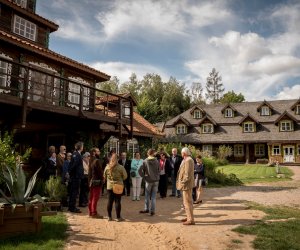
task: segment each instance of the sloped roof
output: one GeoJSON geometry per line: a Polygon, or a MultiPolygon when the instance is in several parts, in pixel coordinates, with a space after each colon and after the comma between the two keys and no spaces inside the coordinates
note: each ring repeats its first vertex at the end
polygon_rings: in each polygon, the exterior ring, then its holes
{"type": "Polygon", "coordinates": [[[199,121],[198,125],[201,125],[205,120],[209,120],[215,127],[217,124],[213,118],[207,114],[199,121]]]}
{"type": "Polygon", "coordinates": [[[288,113],[287,109],[286,111],[285,111],[278,117],[274,123],[276,124],[285,117],[287,116],[287,117],[296,122],[298,122],[298,121],[295,117],[288,113]]]}
{"type": "Polygon", "coordinates": [[[176,120],[173,120],[175,121],[171,124],[173,125],[177,123],[179,122],[177,121],[182,121],[185,125],[190,126],[191,125],[187,119],[186,119],[182,116],[178,116],[176,120]]]}
{"type": "MultiPolygon", "coordinates": [[[[100,104],[108,102],[117,102],[119,101],[119,97],[117,96],[111,95],[107,95],[105,96],[101,96],[96,98],[96,104],[100,104]]],[[[131,99],[133,101],[133,105],[136,106],[137,106],[137,102],[135,98],[133,97],[131,93],[119,93],[121,94],[117,94],[123,97],[131,99]]]]}
{"type": "Polygon", "coordinates": [[[224,106],[224,107],[221,111],[223,114],[225,110],[225,109],[230,108],[234,111],[238,111],[229,103],[228,104],[224,106]]]}
{"type": "Polygon", "coordinates": [[[100,81],[106,81],[110,79],[110,76],[102,72],[83,64],[76,61],[65,56],[59,54],[53,51],[43,47],[37,45],[26,40],[5,32],[6,31],[0,30],[0,40],[2,40],[14,45],[25,49],[28,50],[45,57],[45,58],[53,60],[60,64],[64,64],[69,66],[80,70],[91,75],[92,75],[100,81]]]}
{"type": "Polygon", "coordinates": [[[12,0],[0,0],[0,4],[4,4],[7,5],[12,8],[18,12],[30,17],[31,18],[38,22],[43,24],[50,28],[50,30],[51,32],[56,31],[59,27],[57,24],[35,13],[27,10],[28,9],[23,8],[12,0]]]}
{"type": "Polygon", "coordinates": [[[256,123],[260,123],[248,113],[248,114],[243,117],[238,123],[241,124],[247,119],[249,118],[250,119],[256,123]]]}
{"type": "Polygon", "coordinates": [[[267,106],[272,110],[276,110],[274,108],[268,101],[264,100],[257,108],[258,111],[262,108],[260,107],[267,106]]]}
{"type": "Polygon", "coordinates": [[[297,100],[296,101],[290,108],[292,110],[294,110],[296,106],[300,104],[300,98],[297,100]]]}

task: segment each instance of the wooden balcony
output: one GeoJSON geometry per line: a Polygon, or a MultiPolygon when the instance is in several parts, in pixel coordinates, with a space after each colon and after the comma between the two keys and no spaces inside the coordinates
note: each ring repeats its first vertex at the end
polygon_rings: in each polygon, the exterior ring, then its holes
{"type": "Polygon", "coordinates": [[[132,129],[129,131],[127,127],[132,128],[133,121],[133,104],[132,99],[119,95],[106,92],[91,86],[77,78],[70,77],[66,78],[56,72],[46,69],[38,68],[33,65],[26,65],[14,62],[8,59],[0,58],[0,104],[6,104],[15,106],[19,106],[22,110],[21,115],[22,127],[26,128],[26,120],[28,113],[32,110],[36,110],[55,113],[68,116],[78,117],[78,119],[87,119],[107,123],[116,126],[122,135],[122,128],[126,128],[131,138],[132,135],[132,129]],[[101,103],[95,101],[101,97],[101,103]]]}

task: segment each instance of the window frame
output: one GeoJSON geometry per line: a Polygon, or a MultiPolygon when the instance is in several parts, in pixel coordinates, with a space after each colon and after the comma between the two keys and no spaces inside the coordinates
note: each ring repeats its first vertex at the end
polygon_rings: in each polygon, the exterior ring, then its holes
{"type": "Polygon", "coordinates": [[[13,33],[14,33],[28,39],[32,41],[36,41],[37,33],[37,25],[17,15],[14,15],[13,29],[13,33]],[[27,32],[27,29],[30,29],[28,30],[33,32],[32,33],[27,32]],[[20,28],[24,26],[24,30],[20,28]],[[17,28],[17,23],[20,26],[18,27],[17,28]],[[22,25],[22,21],[24,22],[22,25]],[[28,36],[25,34],[29,34],[28,36]]]}
{"type": "Polygon", "coordinates": [[[224,112],[225,119],[226,118],[232,118],[233,117],[233,113],[234,113],[232,109],[230,108],[226,108],[224,112]]]}
{"type": "Polygon", "coordinates": [[[201,119],[202,117],[202,113],[199,109],[195,109],[197,110],[194,110],[193,115],[194,119],[201,119]],[[197,114],[199,115],[196,115],[197,114]]]}
{"type": "Polygon", "coordinates": [[[300,115],[300,104],[299,104],[297,105],[296,105],[295,109],[295,113],[296,115],[300,115]]]}
{"type": "Polygon", "coordinates": [[[272,145],[272,156],[282,155],[281,154],[281,146],[279,145],[272,145]]]}
{"type": "Polygon", "coordinates": [[[246,133],[251,133],[255,132],[255,128],[253,127],[255,127],[255,123],[253,122],[244,122],[243,125],[243,132],[246,133]],[[249,128],[249,125],[252,125],[252,129],[250,132],[249,128]],[[246,127],[248,127],[247,130],[246,132],[246,127]]]}
{"type": "MultiPolygon", "coordinates": [[[[11,78],[12,64],[1,60],[2,57],[0,55],[0,72],[1,70],[0,79],[0,86],[3,88],[10,88],[11,86],[11,78]],[[3,66],[3,67],[1,66],[2,64],[3,66]]],[[[9,93],[10,91],[11,90],[0,89],[0,93],[9,93]]]]}
{"type": "Polygon", "coordinates": [[[235,144],[234,147],[234,156],[237,157],[241,157],[245,155],[244,149],[244,145],[242,144],[235,144]]]}
{"type": "Polygon", "coordinates": [[[260,115],[263,116],[270,116],[271,114],[271,112],[270,107],[266,106],[262,106],[261,109],[260,115]]]}
{"type": "Polygon", "coordinates": [[[212,144],[203,144],[202,146],[202,150],[203,152],[207,152],[211,155],[212,155],[213,149],[213,148],[212,144]]]}
{"type": "Polygon", "coordinates": [[[210,134],[214,133],[214,128],[212,123],[204,123],[201,125],[202,129],[201,130],[203,134],[210,134]],[[210,127],[210,128],[209,132],[206,128],[207,128],[210,127]]]}
{"type": "Polygon", "coordinates": [[[134,157],[134,153],[139,151],[139,146],[138,141],[134,138],[130,140],[127,140],[127,152],[134,157]]]}
{"type": "Polygon", "coordinates": [[[255,144],[255,151],[254,149],[255,153],[255,156],[265,156],[265,145],[263,144],[255,144]]]}
{"type": "Polygon", "coordinates": [[[300,144],[298,144],[297,147],[297,155],[300,156],[300,144]]]}
{"type": "Polygon", "coordinates": [[[294,131],[293,121],[291,120],[283,120],[281,121],[280,122],[280,127],[279,125],[280,132],[289,132],[294,131]],[[289,128],[291,129],[287,130],[287,124],[289,124],[289,128]]]}
{"type": "Polygon", "coordinates": [[[21,6],[23,8],[27,8],[27,0],[14,0],[14,4],[15,2],[16,4],[21,6]]]}
{"type": "Polygon", "coordinates": [[[176,134],[179,135],[187,134],[187,125],[183,124],[177,124],[176,127],[176,134]]]}

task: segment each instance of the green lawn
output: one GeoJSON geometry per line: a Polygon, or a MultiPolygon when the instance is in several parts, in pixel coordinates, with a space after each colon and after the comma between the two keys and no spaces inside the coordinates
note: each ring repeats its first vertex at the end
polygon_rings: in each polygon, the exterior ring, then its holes
{"type": "Polygon", "coordinates": [[[217,170],[219,170],[227,175],[231,173],[235,174],[243,183],[264,182],[269,182],[283,180],[290,180],[293,173],[291,170],[286,167],[281,167],[281,173],[285,175],[285,178],[277,178],[276,169],[275,167],[269,167],[265,165],[254,164],[252,165],[244,165],[246,164],[241,165],[235,164],[237,165],[229,165],[217,167],[217,170]]]}
{"type": "Polygon", "coordinates": [[[300,209],[283,207],[267,207],[255,204],[251,204],[249,208],[263,211],[267,214],[262,220],[257,221],[254,225],[244,226],[240,226],[232,230],[238,232],[242,234],[246,234],[257,235],[253,243],[253,247],[256,249],[281,250],[292,250],[300,249],[300,209]],[[273,219],[278,220],[282,219],[286,221],[281,221],[269,222],[266,220],[271,220],[273,219]]]}
{"type": "Polygon", "coordinates": [[[17,236],[9,239],[1,240],[0,246],[0,250],[48,250],[63,249],[67,235],[66,232],[68,226],[66,218],[62,213],[59,213],[55,216],[47,216],[42,218],[43,223],[41,232],[37,234],[32,234],[17,236]]]}

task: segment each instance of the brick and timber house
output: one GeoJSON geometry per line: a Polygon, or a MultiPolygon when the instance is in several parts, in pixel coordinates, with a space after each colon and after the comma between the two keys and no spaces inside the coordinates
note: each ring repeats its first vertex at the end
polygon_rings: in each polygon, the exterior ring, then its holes
{"type": "Polygon", "coordinates": [[[220,145],[226,145],[231,146],[233,150],[233,155],[228,159],[232,162],[246,162],[253,163],[260,159],[266,159],[270,162],[277,160],[281,163],[296,164],[300,164],[300,99],[298,100],[288,100],[266,101],[205,105],[199,106],[195,106],[170,120],[164,124],[163,131],[166,135],[166,141],[172,142],[173,141],[194,145],[201,150],[210,152],[214,155],[220,145]]]}
{"type": "Polygon", "coordinates": [[[63,144],[67,146],[68,150],[72,150],[75,142],[81,139],[91,146],[97,145],[101,149],[112,135],[124,142],[133,139],[134,134],[150,138],[159,134],[137,124],[147,122],[133,112],[134,100],[128,96],[109,93],[96,88],[96,84],[110,79],[109,75],[57,53],[48,48],[50,34],[58,29],[58,25],[53,22],[42,17],[35,13],[36,0],[0,0],[0,131],[14,131],[16,140],[19,144],[21,153],[23,148],[32,146],[32,164],[39,164],[39,160],[45,156],[48,146],[53,145],[57,147],[63,144]],[[97,99],[98,95],[102,97],[101,103],[97,99]]]}

